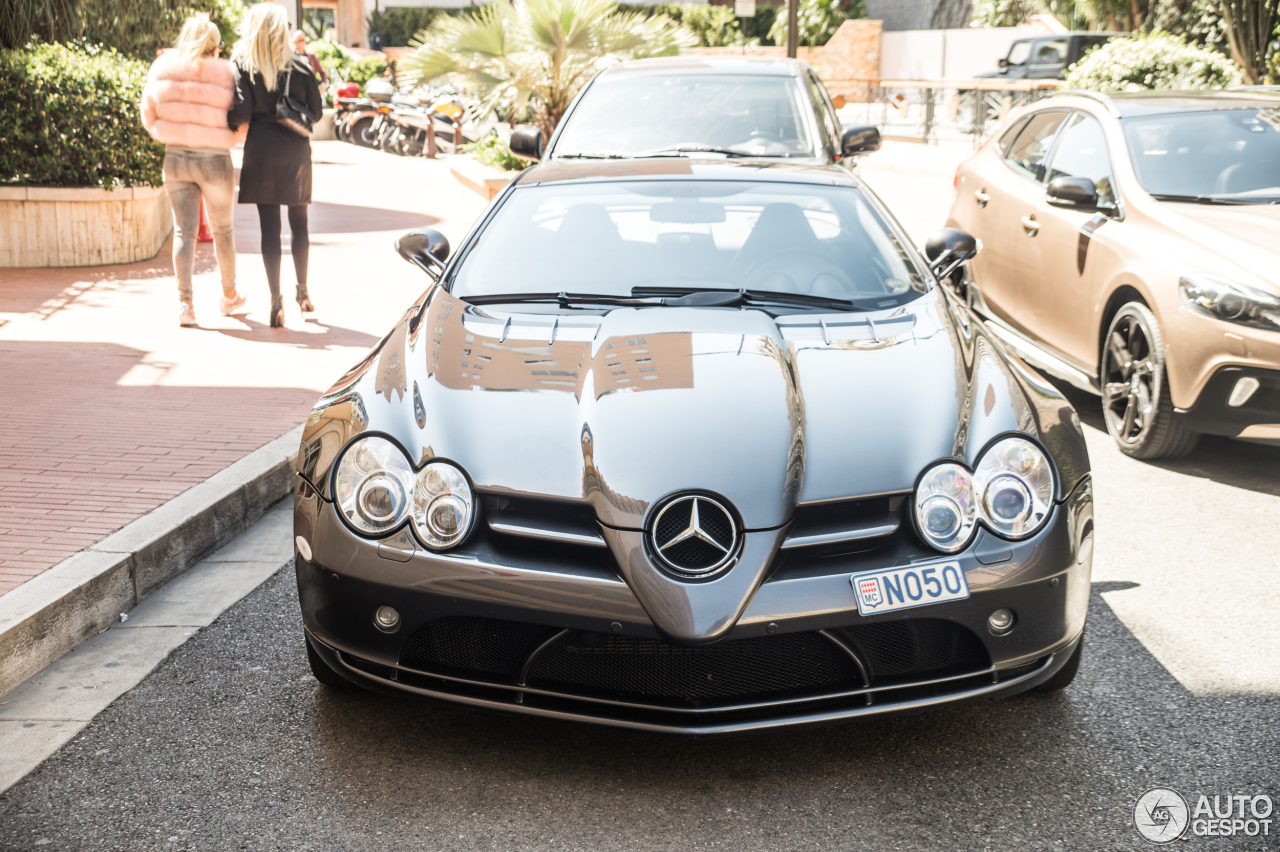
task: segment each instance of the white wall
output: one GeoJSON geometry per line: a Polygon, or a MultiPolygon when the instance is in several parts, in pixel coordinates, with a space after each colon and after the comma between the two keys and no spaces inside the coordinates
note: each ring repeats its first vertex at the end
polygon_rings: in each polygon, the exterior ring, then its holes
{"type": "Polygon", "coordinates": [[[970,78],[978,74],[996,70],[998,59],[1006,55],[1014,39],[1032,36],[1036,32],[1029,26],[1002,28],[975,28],[936,30],[912,30],[881,33],[880,77],[898,79],[970,78]]]}

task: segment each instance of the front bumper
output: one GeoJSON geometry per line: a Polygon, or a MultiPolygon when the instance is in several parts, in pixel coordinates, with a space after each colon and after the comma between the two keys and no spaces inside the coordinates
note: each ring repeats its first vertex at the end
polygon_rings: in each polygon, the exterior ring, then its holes
{"type": "Polygon", "coordinates": [[[983,532],[968,550],[945,560],[919,546],[908,531],[866,552],[788,563],[767,577],[741,618],[723,642],[697,649],[666,643],[602,550],[576,556],[529,547],[514,550],[480,536],[450,555],[417,553],[405,563],[379,555],[378,546],[351,534],[328,505],[304,484],[296,499],[295,532],[310,542],[312,560],[296,559],[299,592],[308,639],[329,666],[353,682],[372,689],[407,693],[500,710],[664,732],[704,734],[808,724],[921,709],[1026,691],[1049,679],[1066,663],[1082,634],[1089,593],[1093,529],[1091,483],[1086,478],[1055,511],[1043,531],[1025,542],[1006,543],[983,532]],[[721,654],[729,663],[708,662],[707,677],[755,677],[783,644],[794,646],[819,636],[851,655],[849,680],[817,678],[804,688],[702,694],[694,683],[684,698],[645,685],[604,689],[539,678],[539,662],[558,647],[584,658],[624,648],[639,671],[660,658],[721,654]],[[856,611],[849,574],[898,563],[959,560],[972,592],[968,599],[864,618],[856,611]],[[443,648],[439,625],[460,625],[472,635],[521,636],[528,647],[501,664],[502,643],[473,651],[443,648]],[[985,627],[988,615],[1000,606],[1014,610],[1018,621],[1007,635],[995,636],[985,627]],[[926,637],[927,649],[897,653],[883,642],[886,633],[926,637]],[[402,619],[392,634],[375,627],[372,613],[383,604],[397,608],[402,619]],[[902,661],[912,656],[932,660],[919,670],[902,661]]]}
{"type": "Polygon", "coordinates": [[[1235,366],[1224,366],[1216,370],[1192,406],[1178,412],[1186,428],[1196,432],[1234,437],[1238,436],[1280,438],[1280,370],[1235,366]],[[1250,378],[1258,381],[1258,387],[1240,406],[1229,405],[1231,394],[1240,382],[1250,378]]]}

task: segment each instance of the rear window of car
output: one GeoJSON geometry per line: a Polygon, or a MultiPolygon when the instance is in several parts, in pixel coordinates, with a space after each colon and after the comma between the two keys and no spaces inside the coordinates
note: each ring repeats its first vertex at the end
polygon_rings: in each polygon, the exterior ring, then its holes
{"type": "Polygon", "coordinates": [[[1005,159],[1018,171],[1037,181],[1042,181],[1044,176],[1045,160],[1052,147],[1056,135],[1068,113],[1064,111],[1046,111],[1033,114],[1010,147],[1005,159]]]}
{"type": "Polygon", "coordinates": [[[928,290],[926,280],[902,239],[855,188],[804,183],[654,180],[542,185],[518,188],[509,195],[462,262],[450,289],[458,297],[565,292],[629,297],[635,288],[678,287],[724,290],[748,289],[801,294],[856,302],[874,310],[906,304],[928,290]]]}
{"type": "Polygon", "coordinates": [[[592,84],[568,118],[553,149],[552,157],[591,154],[633,155],[684,146],[710,146],[753,156],[816,157],[819,146],[814,138],[813,106],[799,79],[779,76],[717,75],[603,75],[592,84]]]}

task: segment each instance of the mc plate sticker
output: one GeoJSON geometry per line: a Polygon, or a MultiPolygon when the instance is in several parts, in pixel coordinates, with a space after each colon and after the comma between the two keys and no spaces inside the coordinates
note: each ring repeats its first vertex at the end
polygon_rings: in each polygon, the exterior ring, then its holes
{"type": "Polygon", "coordinates": [[[859,612],[865,616],[949,601],[967,599],[970,594],[964,574],[959,562],[948,562],[885,569],[852,575],[851,580],[859,612]]]}

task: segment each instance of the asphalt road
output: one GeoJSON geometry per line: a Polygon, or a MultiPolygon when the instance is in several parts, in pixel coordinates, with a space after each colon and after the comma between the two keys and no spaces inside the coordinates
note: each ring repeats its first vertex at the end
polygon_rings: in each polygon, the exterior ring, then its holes
{"type": "MultiPolygon", "coordinates": [[[[1138,463],[1116,452],[1100,428],[1096,399],[1071,392],[1087,426],[1095,472],[1097,516],[1094,587],[1083,664],[1075,684],[1064,693],[973,704],[910,717],[720,739],[682,739],[489,714],[423,701],[322,688],[307,670],[293,577],[284,569],[180,647],[146,679],[107,708],[74,740],[0,798],[0,849],[6,850],[366,850],[799,850],[1104,850],[1149,848],[1131,825],[1134,800],[1150,787],[1169,786],[1186,797],[1269,794],[1280,805],[1280,652],[1280,449],[1210,438],[1189,458],[1173,463],[1138,463]]],[[[1174,847],[1211,850],[1280,848],[1277,838],[1195,838],[1174,847]]],[[[1271,826],[1280,835],[1280,807],[1271,826]]]]}

